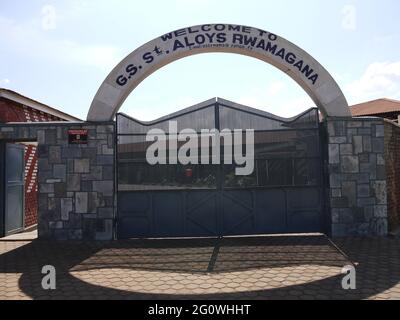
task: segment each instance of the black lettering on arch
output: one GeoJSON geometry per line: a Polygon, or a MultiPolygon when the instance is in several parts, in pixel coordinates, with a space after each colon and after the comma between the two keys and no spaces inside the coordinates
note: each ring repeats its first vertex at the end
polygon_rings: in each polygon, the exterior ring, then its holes
{"type": "Polygon", "coordinates": [[[185,47],[179,40],[175,40],[173,47],[173,51],[176,51],[178,49],[185,48],[185,47]]]}
{"type": "Polygon", "coordinates": [[[310,80],[313,82],[314,86],[315,84],[318,79],[319,75],[317,74],[315,74],[308,79],[310,80]]]}
{"type": "Polygon", "coordinates": [[[240,26],[238,25],[228,25],[228,31],[235,31],[240,32],[240,26]]]}
{"type": "Polygon", "coordinates": [[[235,33],[234,35],[233,33],[233,37],[232,41],[234,45],[235,44],[237,43],[242,45],[243,43],[243,36],[244,35],[240,34],[235,33]]]}
{"type": "Polygon", "coordinates": [[[244,45],[249,46],[255,47],[253,46],[255,46],[258,39],[256,38],[258,37],[252,37],[244,36],[244,45]]]}
{"type": "Polygon", "coordinates": [[[302,73],[306,75],[307,78],[311,77],[312,73],[313,75],[314,70],[309,67],[311,66],[308,65],[304,66],[304,67],[302,71],[302,73]]]}
{"type": "Polygon", "coordinates": [[[275,54],[276,50],[277,50],[277,46],[276,44],[274,45],[273,46],[271,42],[268,42],[266,47],[265,50],[265,51],[269,52],[273,54],[275,54]]]}

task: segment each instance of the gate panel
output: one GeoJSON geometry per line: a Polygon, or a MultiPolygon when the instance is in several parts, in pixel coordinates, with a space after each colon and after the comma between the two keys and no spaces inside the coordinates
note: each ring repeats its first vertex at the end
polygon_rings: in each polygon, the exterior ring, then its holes
{"type": "Polygon", "coordinates": [[[221,210],[222,216],[222,226],[221,235],[232,235],[253,234],[255,229],[254,204],[254,194],[252,190],[242,190],[238,191],[222,191],[222,206],[221,210]]]}
{"type": "Polygon", "coordinates": [[[182,192],[154,192],[152,198],[152,209],[154,236],[159,237],[179,237],[184,236],[183,212],[182,204],[183,196],[184,196],[182,192]]]}
{"type": "Polygon", "coordinates": [[[256,205],[255,209],[256,215],[256,233],[260,234],[269,233],[273,234],[286,232],[287,225],[286,206],[286,195],[284,189],[270,189],[266,190],[256,190],[256,205]]]}
{"type": "MultiPolygon", "coordinates": [[[[117,161],[118,165],[118,211],[117,232],[118,238],[155,237],[213,237],[229,235],[246,235],[288,233],[319,232],[323,231],[323,206],[322,163],[320,150],[318,112],[315,108],[292,119],[284,119],[265,112],[238,105],[224,100],[221,102],[210,102],[189,108],[149,123],[141,122],[121,114],[117,115],[118,141],[117,161]],[[202,129],[246,129],[253,128],[255,132],[255,147],[254,172],[248,176],[235,176],[236,165],[227,164],[213,165],[198,164],[194,165],[169,164],[152,166],[148,164],[145,157],[147,149],[151,143],[146,141],[146,133],[153,128],[167,130],[169,121],[176,121],[178,130],[189,128],[198,131],[202,129]]],[[[166,144],[166,154],[170,152],[166,144]]],[[[199,147],[199,155],[204,150],[199,147]]],[[[169,141],[167,132],[165,141],[169,141]]]]}
{"type": "Polygon", "coordinates": [[[162,237],[203,237],[218,236],[217,196],[214,191],[196,191],[173,191],[119,192],[118,198],[119,218],[117,226],[119,238],[162,237]]]}
{"type": "Polygon", "coordinates": [[[151,235],[152,231],[151,209],[152,197],[151,193],[118,192],[118,215],[119,219],[117,222],[117,233],[119,238],[144,237],[151,235]]]}
{"type": "Polygon", "coordinates": [[[214,191],[189,191],[184,193],[185,195],[185,210],[184,214],[185,220],[185,236],[201,237],[218,236],[218,194],[214,191]]]}
{"type": "Polygon", "coordinates": [[[322,224],[321,213],[321,190],[314,188],[298,188],[296,189],[289,189],[287,192],[287,209],[288,221],[287,232],[317,232],[321,231],[322,224]]]}

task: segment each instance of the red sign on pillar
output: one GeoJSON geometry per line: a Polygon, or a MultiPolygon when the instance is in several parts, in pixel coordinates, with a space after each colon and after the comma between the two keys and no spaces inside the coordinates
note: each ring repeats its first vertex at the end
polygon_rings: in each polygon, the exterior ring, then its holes
{"type": "Polygon", "coordinates": [[[88,130],[82,129],[79,129],[75,130],[68,130],[68,138],[69,144],[87,144],[88,140],[88,130]]]}

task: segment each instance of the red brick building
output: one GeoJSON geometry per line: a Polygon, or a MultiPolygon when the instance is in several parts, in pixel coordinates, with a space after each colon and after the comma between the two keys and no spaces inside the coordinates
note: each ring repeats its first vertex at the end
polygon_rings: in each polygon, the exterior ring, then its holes
{"type": "MultiPolygon", "coordinates": [[[[79,119],[44,104],[31,99],[13,91],[0,88],[0,123],[21,122],[40,122],[63,121],[77,121],[79,119]]],[[[24,228],[29,228],[37,224],[37,193],[38,189],[37,180],[37,147],[36,143],[24,143],[25,147],[25,224],[24,228]]]]}
{"type": "Polygon", "coordinates": [[[358,104],[351,106],[351,112],[354,117],[367,116],[373,116],[383,118],[394,121],[400,122],[400,101],[391,99],[381,98],[383,99],[378,99],[358,104]]]}

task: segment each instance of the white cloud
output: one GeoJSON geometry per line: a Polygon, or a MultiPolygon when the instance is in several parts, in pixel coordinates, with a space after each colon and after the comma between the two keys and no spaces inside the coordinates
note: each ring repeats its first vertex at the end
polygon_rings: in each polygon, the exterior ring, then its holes
{"type": "Polygon", "coordinates": [[[4,46],[23,54],[28,54],[31,56],[75,64],[97,67],[107,70],[112,69],[121,58],[120,52],[118,48],[112,46],[102,45],[84,45],[74,41],[54,39],[43,32],[32,23],[18,24],[12,20],[0,16],[0,37],[4,46]]]}
{"type": "Polygon", "coordinates": [[[377,62],[369,65],[362,76],[345,87],[346,96],[347,96],[350,104],[360,103],[365,101],[384,97],[397,99],[400,98],[400,61],[396,62],[377,62]]]}
{"type": "Polygon", "coordinates": [[[274,96],[281,92],[285,87],[284,83],[279,81],[277,81],[275,82],[267,88],[266,94],[269,96],[274,96]]]}
{"type": "Polygon", "coordinates": [[[259,109],[263,110],[281,117],[292,117],[297,115],[304,111],[309,109],[315,107],[314,103],[308,95],[304,93],[304,95],[296,97],[289,99],[280,99],[277,101],[273,101],[259,97],[253,96],[244,97],[238,101],[239,103],[259,109]]]}
{"type": "Polygon", "coordinates": [[[265,87],[254,88],[247,94],[243,96],[238,99],[238,103],[244,104],[249,106],[264,105],[274,97],[278,95],[282,91],[285,89],[285,84],[280,81],[276,81],[271,84],[265,87]]]}
{"type": "Polygon", "coordinates": [[[299,96],[282,102],[277,108],[278,112],[278,115],[285,117],[292,117],[297,115],[304,111],[317,106],[315,104],[312,100],[305,92],[304,95],[299,96]]]}
{"type": "Polygon", "coordinates": [[[0,80],[0,84],[7,84],[5,85],[10,84],[10,80],[7,78],[2,79],[0,80]]]}
{"type": "Polygon", "coordinates": [[[302,92],[299,96],[295,96],[291,98],[287,98],[281,93],[285,90],[288,90],[284,82],[277,81],[265,88],[261,88],[255,89],[248,94],[238,99],[238,103],[261,109],[279,116],[286,117],[292,117],[306,110],[315,106],[315,105],[305,92],[302,92]]]}
{"type": "Polygon", "coordinates": [[[373,41],[381,45],[384,44],[391,44],[396,41],[397,41],[398,37],[398,35],[394,34],[387,34],[383,35],[377,35],[373,36],[373,41]]]}
{"type": "MultiPolygon", "coordinates": [[[[84,13],[86,9],[90,8],[89,7],[89,3],[86,1],[79,0],[75,0],[73,1],[69,1],[70,7],[70,13],[75,16],[78,16],[84,13]]],[[[96,3],[97,5],[97,0],[96,3]]]]}
{"type": "Polygon", "coordinates": [[[129,96],[123,108],[123,112],[130,115],[135,118],[142,121],[150,121],[155,120],[166,115],[197,104],[202,101],[197,99],[191,96],[182,96],[174,100],[167,102],[163,104],[162,108],[155,108],[150,105],[139,108],[129,107],[127,106],[134,105],[129,102],[129,96]]]}

